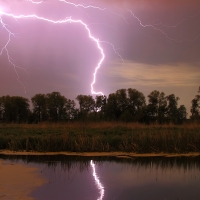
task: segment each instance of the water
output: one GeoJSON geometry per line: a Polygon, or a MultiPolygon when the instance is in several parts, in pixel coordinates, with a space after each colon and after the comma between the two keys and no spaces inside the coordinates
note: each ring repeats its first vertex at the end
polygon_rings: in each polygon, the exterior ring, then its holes
{"type": "Polygon", "coordinates": [[[0,155],[6,162],[14,162],[27,164],[39,168],[42,174],[48,181],[48,183],[33,191],[32,196],[39,200],[200,200],[200,157],[183,157],[163,158],[159,157],[145,158],[123,159],[108,157],[99,157],[101,158],[93,157],[55,156],[6,156],[0,155]]]}

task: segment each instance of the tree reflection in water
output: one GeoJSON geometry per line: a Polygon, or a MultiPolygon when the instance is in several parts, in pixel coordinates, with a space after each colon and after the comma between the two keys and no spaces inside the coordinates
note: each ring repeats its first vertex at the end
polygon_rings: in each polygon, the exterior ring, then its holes
{"type": "Polygon", "coordinates": [[[109,200],[113,199],[118,200],[147,200],[151,199],[155,200],[168,199],[168,200],[177,199],[185,200],[192,199],[192,200],[199,199],[200,193],[199,187],[200,177],[200,156],[194,157],[139,157],[131,158],[101,157],[69,156],[62,155],[50,156],[13,156],[0,155],[0,159],[2,159],[8,163],[19,163],[26,164],[30,166],[36,167],[40,170],[42,174],[49,182],[34,191],[30,196],[39,200],[80,200],[109,200]]]}

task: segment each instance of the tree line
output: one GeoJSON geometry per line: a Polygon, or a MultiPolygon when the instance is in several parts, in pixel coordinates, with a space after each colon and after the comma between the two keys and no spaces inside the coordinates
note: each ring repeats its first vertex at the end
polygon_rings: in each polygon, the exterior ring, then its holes
{"type": "MultiPolygon", "coordinates": [[[[135,89],[129,88],[127,89],[120,89],[115,92],[108,95],[108,98],[104,95],[97,96],[94,98],[90,95],[78,95],[76,99],[79,105],[78,109],[74,100],[71,100],[62,95],[58,92],[54,92],[46,94],[36,94],[31,99],[32,105],[30,109],[30,101],[26,98],[18,96],[9,96],[9,95],[0,97],[0,121],[8,123],[38,123],[47,121],[52,122],[61,122],[78,120],[99,121],[113,121],[136,122],[144,123],[148,124],[153,123],[157,123],[162,124],[167,123],[182,124],[186,119],[188,114],[184,105],[178,106],[179,97],[177,97],[173,94],[166,96],[164,92],[160,92],[156,90],[152,91],[148,96],[148,104],[144,95],[144,94],[135,89]]],[[[191,114],[190,119],[194,121],[200,121],[200,86],[198,92],[198,93],[191,101],[191,114]]]]}

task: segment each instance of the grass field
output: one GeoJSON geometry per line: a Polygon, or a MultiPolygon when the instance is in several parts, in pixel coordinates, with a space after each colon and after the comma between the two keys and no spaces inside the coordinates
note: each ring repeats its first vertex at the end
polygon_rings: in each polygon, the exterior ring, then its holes
{"type": "Polygon", "coordinates": [[[74,152],[112,152],[117,151],[141,153],[179,153],[200,152],[200,124],[188,124],[176,126],[177,125],[148,125],[128,123],[108,122],[93,123],[89,122],[88,123],[74,122],[76,123],[54,124],[47,123],[41,124],[23,124],[19,125],[15,124],[0,124],[0,149],[3,150],[3,149],[17,151],[56,152],[65,151],[74,152]]]}

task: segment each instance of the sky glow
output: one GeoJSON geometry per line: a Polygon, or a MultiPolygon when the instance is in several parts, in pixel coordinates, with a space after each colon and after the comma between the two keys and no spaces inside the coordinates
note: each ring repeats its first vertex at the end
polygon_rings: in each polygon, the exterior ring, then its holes
{"type": "MultiPolygon", "coordinates": [[[[2,17],[4,16],[11,17],[15,19],[35,19],[45,21],[49,23],[57,24],[72,23],[76,23],[82,25],[88,33],[89,38],[94,41],[101,54],[101,58],[95,68],[93,75],[93,80],[91,84],[91,93],[97,95],[103,95],[103,92],[95,92],[94,89],[94,85],[96,81],[96,77],[98,70],[103,62],[105,58],[105,55],[103,49],[100,44],[99,39],[96,38],[92,35],[90,30],[86,23],[85,23],[81,20],[75,20],[70,17],[63,20],[58,20],[58,21],[47,18],[41,17],[37,15],[33,14],[29,15],[16,15],[4,12],[5,11],[1,11],[0,14],[1,12],[0,22],[3,28],[7,31],[8,35],[8,40],[4,47],[2,49],[0,53],[1,56],[3,52],[5,50],[10,64],[13,66],[17,76],[17,80],[21,83],[25,90],[25,85],[20,80],[19,73],[18,75],[17,68],[18,68],[12,60],[7,47],[11,41],[11,37],[15,34],[11,32],[7,26],[3,21],[2,17]]],[[[40,4],[43,2],[36,2],[30,1],[31,3],[36,4],[40,4]]],[[[71,5],[76,6],[75,4],[71,4],[71,5]]],[[[64,2],[69,4],[69,2],[65,2],[64,0],[64,2]]],[[[113,48],[115,47],[112,44],[113,48]]]]}
{"type": "Polygon", "coordinates": [[[81,1],[77,0],[68,1],[64,0],[46,0],[42,1],[26,0],[2,0],[0,4],[0,72],[0,95],[18,95],[30,98],[37,93],[45,93],[58,91],[70,99],[75,99],[78,94],[90,94],[107,95],[121,88],[134,88],[142,92],[146,96],[153,90],[163,91],[167,95],[173,93],[180,97],[180,104],[185,104],[189,113],[191,99],[195,96],[199,86],[200,70],[199,50],[200,46],[200,2],[196,0],[186,0],[182,1],[178,0],[171,2],[166,1],[144,0],[139,2],[134,0],[117,0],[113,1],[99,0],[85,0],[81,1]]]}

